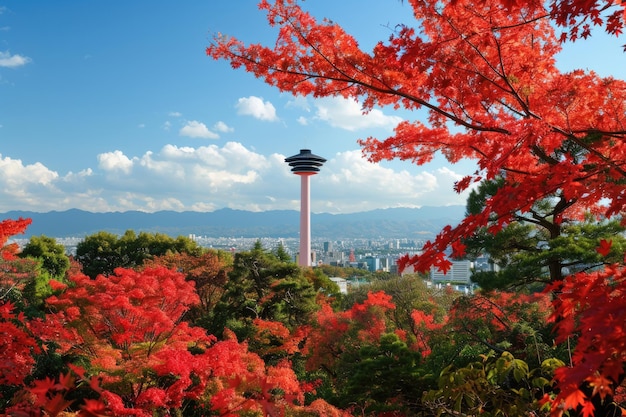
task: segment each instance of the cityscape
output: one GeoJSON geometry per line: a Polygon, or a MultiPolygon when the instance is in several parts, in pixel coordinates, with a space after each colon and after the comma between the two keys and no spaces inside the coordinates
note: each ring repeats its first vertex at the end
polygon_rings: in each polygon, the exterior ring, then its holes
{"type": "MultiPolygon", "coordinates": [[[[397,272],[394,268],[395,262],[399,256],[418,253],[420,248],[426,242],[406,239],[349,239],[334,241],[327,241],[319,239],[311,239],[312,256],[315,264],[326,264],[335,266],[352,267],[369,270],[373,272],[380,270],[388,272],[397,272]]],[[[229,251],[234,253],[251,249],[256,242],[260,241],[263,247],[269,250],[275,250],[280,244],[296,260],[298,254],[299,238],[278,238],[262,237],[258,238],[240,237],[212,237],[190,234],[188,237],[203,247],[212,249],[229,251]]],[[[56,237],[55,241],[65,247],[67,255],[75,255],[76,247],[84,237],[56,237]]],[[[15,238],[11,240],[23,248],[29,239],[15,238]]]]}
{"type": "MultiPolygon", "coordinates": [[[[327,265],[337,267],[358,269],[373,273],[385,273],[391,275],[400,275],[397,264],[398,257],[419,254],[426,240],[382,238],[350,238],[337,240],[313,239],[311,241],[311,253],[312,267],[327,265]]],[[[266,250],[275,251],[280,245],[291,256],[293,261],[297,263],[299,258],[299,246],[300,242],[298,238],[286,238],[264,237],[259,238],[241,237],[213,237],[191,234],[188,237],[202,247],[234,253],[250,250],[258,241],[266,250]]],[[[477,288],[471,281],[472,272],[494,268],[487,258],[479,258],[473,261],[465,260],[452,260],[452,268],[445,274],[433,268],[426,277],[428,286],[451,286],[454,290],[466,293],[472,292],[477,288]]],[[[75,255],[77,246],[84,237],[62,237],[54,239],[60,244],[64,246],[68,255],[75,255]]],[[[349,287],[360,284],[358,277],[351,277],[347,280],[331,277],[339,286],[343,293],[347,292],[349,287]]],[[[22,247],[28,243],[28,239],[16,238],[11,240],[22,247]]],[[[403,273],[412,273],[412,269],[403,273]]]]}

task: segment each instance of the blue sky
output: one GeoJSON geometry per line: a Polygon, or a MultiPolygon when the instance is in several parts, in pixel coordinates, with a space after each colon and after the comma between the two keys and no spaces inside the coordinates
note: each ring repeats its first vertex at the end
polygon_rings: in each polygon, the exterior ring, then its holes
{"type": "MultiPolygon", "coordinates": [[[[363,117],[357,103],[336,99],[298,99],[282,94],[245,72],[207,57],[204,51],[214,32],[228,33],[245,41],[272,43],[273,34],[255,0],[213,1],[140,1],[0,0],[0,213],[12,210],[48,211],[75,208],[97,212],[139,210],[210,211],[225,207],[248,210],[299,209],[299,180],[282,160],[306,147],[328,160],[320,174],[311,179],[312,207],[313,212],[347,213],[386,207],[464,204],[466,196],[453,193],[452,183],[475,168],[470,162],[451,165],[439,158],[429,165],[418,167],[406,162],[371,164],[363,159],[356,141],[360,138],[389,136],[399,120],[416,116],[383,108],[363,117]]],[[[410,21],[409,3],[396,0],[348,0],[334,1],[305,1],[304,5],[318,17],[328,17],[344,26],[367,50],[378,40],[387,38],[394,24],[410,21]]],[[[626,78],[626,56],[621,47],[626,39],[608,38],[597,31],[591,41],[566,46],[558,61],[563,70],[582,68],[621,78],[626,78]]]]}

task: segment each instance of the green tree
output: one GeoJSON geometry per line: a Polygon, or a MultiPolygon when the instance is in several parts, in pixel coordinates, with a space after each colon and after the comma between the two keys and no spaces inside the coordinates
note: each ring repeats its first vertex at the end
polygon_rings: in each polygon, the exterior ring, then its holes
{"type": "Polygon", "coordinates": [[[275,254],[278,259],[284,262],[289,262],[293,260],[293,258],[289,253],[284,246],[282,242],[280,242],[275,251],[275,254]]]}
{"type": "Polygon", "coordinates": [[[317,268],[308,268],[302,271],[305,276],[313,286],[316,291],[323,291],[326,295],[334,297],[341,297],[339,286],[334,282],[324,273],[322,269],[315,267],[317,268]]]}
{"type": "Polygon", "coordinates": [[[118,239],[116,235],[105,231],[100,231],[95,234],[89,235],[85,239],[78,243],[76,250],[76,259],[82,266],[83,272],[90,277],[94,279],[98,274],[111,275],[116,267],[123,266],[123,262],[118,250],[118,239]]]}
{"type": "MultiPolygon", "coordinates": [[[[482,255],[487,255],[496,267],[492,270],[476,272],[471,279],[484,289],[505,288],[538,284],[540,289],[545,283],[560,281],[565,276],[579,271],[592,269],[608,263],[621,261],[626,244],[623,234],[624,228],[618,220],[597,221],[590,215],[586,216],[584,221],[575,221],[571,209],[575,203],[558,192],[551,197],[540,200],[533,204],[527,212],[513,214],[514,221],[507,224],[496,233],[491,232],[491,226],[498,224],[499,218],[492,214],[491,223],[464,240],[467,256],[474,259],[482,255]],[[611,252],[604,256],[595,250],[602,240],[612,240],[611,252]]],[[[480,183],[478,188],[470,193],[467,204],[467,215],[474,215],[484,210],[486,201],[497,193],[504,183],[503,177],[480,183]]]]}
{"type": "Polygon", "coordinates": [[[405,415],[411,415],[414,411],[425,388],[421,354],[410,349],[395,333],[386,333],[381,336],[379,340],[362,346],[355,352],[345,354],[340,360],[336,369],[339,379],[335,401],[337,406],[348,409],[356,403],[367,414],[389,411],[394,412],[403,411],[405,415]]]}
{"type": "Polygon", "coordinates": [[[18,255],[20,258],[29,257],[41,260],[43,269],[47,271],[53,279],[63,279],[70,266],[70,262],[63,245],[58,243],[54,238],[42,235],[40,236],[32,236],[18,255]]]}
{"type": "Polygon", "coordinates": [[[167,235],[159,233],[154,234],[142,232],[137,235],[134,231],[128,230],[121,237],[104,231],[88,236],[77,245],[76,258],[82,266],[85,274],[93,278],[100,274],[111,275],[117,267],[134,268],[143,265],[145,261],[157,256],[161,256],[171,253],[186,253],[199,256],[204,250],[194,241],[185,237],[173,238],[167,235]]]}
{"type": "Polygon", "coordinates": [[[438,380],[438,388],[425,392],[422,399],[424,408],[423,416],[486,416],[513,417],[525,415],[549,415],[549,410],[543,409],[540,401],[545,393],[551,390],[550,380],[555,368],[564,364],[554,359],[545,360],[540,367],[531,369],[527,363],[507,352],[497,355],[491,352],[477,361],[460,368],[449,366],[442,371],[438,380]]]}
{"type": "Polygon", "coordinates": [[[208,324],[209,330],[219,336],[227,326],[241,338],[248,339],[254,332],[253,319],[258,319],[281,322],[291,328],[308,322],[310,315],[316,308],[315,298],[316,293],[311,283],[303,276],[302,271],[294,262],[283,261],[270,251],[264,248],[259,240],[250,251],[235,253],[233,268],[229,274],[224,293],[216,307],[212,323],[208,324]]]}

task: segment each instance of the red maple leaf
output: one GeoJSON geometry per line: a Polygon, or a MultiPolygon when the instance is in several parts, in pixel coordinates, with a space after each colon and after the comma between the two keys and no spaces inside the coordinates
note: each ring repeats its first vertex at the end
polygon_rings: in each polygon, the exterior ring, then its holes
{"type": "Polygon", "coordinates": [[[49,377],[47,377],[44,379],[34,381],[33,386],[28,389],[31,393],[36,395],[43,396],[56,385],[56,381],[49,377]]]}
{"type": "Polygon", "coordinates": [[[459,258],[463,257],[466,253],[466,245],[463,243],[457,240],[458,241],[454,241],[451,245],[452,251],[452,257],[457,258],[459,258]]]}
{"type": "Polygon", "coordinates": [[[596,249],[597,252],[601,255],[605,257],[609,255],[611,248],[612,244],[612,240],[609,240],[604,239],[600,240],[599,245],[596,249]]]}
{"type": "Polygon", "coordinates": [[[565,398],[564,404],[564,408],[569,410],[570,409],[576,409],[577,405],[582,405],[586,403],[586,397],[581,390],[576,389],[570,394],[565,398]]]}

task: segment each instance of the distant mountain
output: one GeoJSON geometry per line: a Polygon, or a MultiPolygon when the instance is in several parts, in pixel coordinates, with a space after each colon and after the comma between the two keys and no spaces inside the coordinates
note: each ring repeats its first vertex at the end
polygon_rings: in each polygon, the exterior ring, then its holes
{"type": "MultiPolygon", "coordinates": [[[[193,234],[211,237],[297,237],[299,230],[299,212],[291,210],[280,210],[261,212],[253,212],[229,209],[222,209],[212,212],[185,212],[163,211],[152,213],[146,213],[137,211],[96,213],[75,209],[64,211],[55,211],[44,213],[21,211],[11,211],[0,215],[0,219],[24,217],[32,219],[32,223],[24,237],[43,235],[57,238],[64,237],[81,237],[103,231],[120,234],[129,229],[138,232],[161,233],[176,236],[193,234]]],[[[464,216],[465,206],[441,206],[443,207],[401,208],[382,209],[364,212],[345,214],[311,214],[312,233],[315,237],[332,239],[351,238],[427,238],[433,236],[448,224],[456,225],[464,216]]]]}

